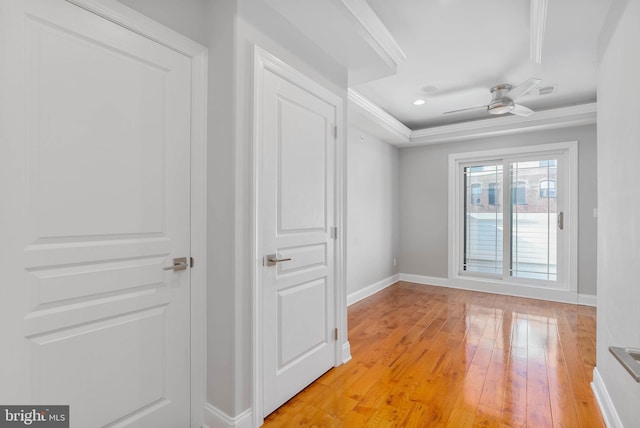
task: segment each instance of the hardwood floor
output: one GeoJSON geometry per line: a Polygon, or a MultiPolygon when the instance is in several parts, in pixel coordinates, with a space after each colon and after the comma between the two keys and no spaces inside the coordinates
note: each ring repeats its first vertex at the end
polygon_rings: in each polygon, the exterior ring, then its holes
{"type": "Polygon", "coordinates": [[[369,298],[349,307],[349,336],[353,360],[328,372],[269,416],[264,422],[266,427],[605,427],[590,386],[595,359],[596,308],[399,282],[369,298]]]}

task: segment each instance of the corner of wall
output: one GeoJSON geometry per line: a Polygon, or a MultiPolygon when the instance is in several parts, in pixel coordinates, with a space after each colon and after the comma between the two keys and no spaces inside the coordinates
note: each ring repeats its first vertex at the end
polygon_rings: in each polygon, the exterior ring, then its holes
{"type": "Polygon", "coordinates": [[[586,306],[597,307],[597,297],[596,295],[584,294],[578,294],[578,302],[576,302],[580,305],[586,306]]]}
{"type": "Polygon", "coordinates": [[[342,359],[341,363],[343,364],[346,363],[352,359],[351,353],[350,350],[350,343],[348,340],[342,344],[342,359]]]}
{"type": "Polygon", "coordinates": [[[390,286],[399,281],[399,274],[394,274],[384,279],[351,293],[347,297],[347,307],[374,294],[390,286]]]}
{"type": "Polygon", "coordinates": [[[202,428],[252,428],[252,409],[248,409],[233,418],[209,403],[206,403],[204,407],[204,423],[202,428]]]}
{"type": "Polygon", "coordinates": [[[598,371],[598,367],[595,367],[593,373],[593,380],[591,384],[592,389],[606,425],[609,428],[623,428],[623,425],[610,396],[603,380],[598,371]]]}

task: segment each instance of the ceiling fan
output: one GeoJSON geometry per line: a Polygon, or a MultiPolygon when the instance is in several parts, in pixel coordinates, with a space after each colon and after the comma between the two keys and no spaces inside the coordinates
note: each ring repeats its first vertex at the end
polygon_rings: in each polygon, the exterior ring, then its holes
{"type": "Polygon", "coordinates": [[[488,105],[479,106],[467,108],[444,112],[443,114],[448,114],[482,109],[486,110],[489,114],[498,115],[509,113],[520,116],[526,117],[532,115],[534,111],[524,106],[514,102],[515,99],[528,93],[543,81],[537,78],[531,78],[514,87],[509,84],[499,84],[491,88],[492,99],[488,105]]]}

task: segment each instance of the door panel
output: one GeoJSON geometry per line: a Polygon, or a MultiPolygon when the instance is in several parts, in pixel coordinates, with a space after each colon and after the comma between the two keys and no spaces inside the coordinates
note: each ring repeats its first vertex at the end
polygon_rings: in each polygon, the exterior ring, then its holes
{"type": "Polygon", "coordinates": [[[190,425],[190,271],[163,270],[176,257],[189,256],[190,186],[190,116],[191,60],[174,51],[63,0],[2,1],[5,32],[11,36],[11,45],[2,59],[13,76],[13,87],[2,103],[3,113],[15,105],[25,105],[3,132],[0,167],[15,177],[10,186],[0,182],[0,193],[7,204],[2,224],[2,269],[7,279],[0,305],[2,333],[12,351],[0,356],[3,386],[0,401],[7,404],[70,404],[71,426],[139,426],[172,427],[190,425]]]}
{"type": "Polygon", "coordinates": [[[28,24],[29,52],[27,85],[31,86],[29,101],[28,121],[35,124],[38,134],[30,138],[32,145],[30,188],[35,238],[161,233],[163,229],[163,177],[166,173],[162,146],[157,144],[165,138],[162,126],[164,103],[166,69],[148,62],[146,58],[135,57],[112,46],[105,46],[98,40],[88,40],[84,36],[39,20],[29,20],[28,24]],[[72,65],[74,73],[68,72],[72,65]]]}
{"type": "Polygon", "coordinates": [[[326,230],[326,224],[326,146],[328,126],[326,117],[313,110],[315,100],[306,99],[310,106],[302,106],[289,99],[283,94],[279,94],[277,109],[278,143],[278,209],[279,233],[293,232],[303,230],[326,230]]]}
{"type": "Polygon", "coordinates": [[[39,392],[38,403],[59,403],[62,397],[60,385],[65,385],[64,403],[71,402],[71,420],[74,425],[84,419],[84,426],[98,426],[92,424],[110,422],[153,405],[166,407],[172,405],[164,393],[166,379],[158,374],[163,372],[163,350],[167,345],[164,335],[149,333],[162,331],[167,316],[166,307],[159,307],[98,322],[31,337],[31,356],[33,363],[33,379],[39,383],[31,387],[39,392]],[[115,385],[127,386],[114,395],[112,388],[95,388],[94,385],[115,385]],[[85,417],[80,409],[92,409],[91,419],[85,417]],[[108,406],[98,405],[109,402],[108,406]]]}
{"type": "Polygon", "coordinates": [[[278,311],[279,315],[278,326],[278,348],[280,352],[278,371],[282,371],[296,359],[303,357],[307,353],[313,351],[327,342],[326,314],[328,305],[326,301],[327,291],[327,285],[324,277],[307,283],[298,284],[278,291],[278,311]]]}
{"type": "Polygon", "coordinates": [[[260,212],[262,232],[261,237],[265,254],[276,254],[277,259],[292,259],[273,266],[263,266],[263,282],[264,415],[270,413],[322,374],[335,365],[335,277],[334,242],[330,236],[330,229],[335,223],[335,139],[336,107],[269,71],[265,71],[262,113],[263,160],[261,182],[262,208],[260,212]]]}

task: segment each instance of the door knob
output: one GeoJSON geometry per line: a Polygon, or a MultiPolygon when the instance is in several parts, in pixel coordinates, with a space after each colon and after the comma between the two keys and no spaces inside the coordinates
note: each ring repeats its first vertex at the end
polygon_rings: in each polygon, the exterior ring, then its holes
{"type": "Polygon", "coordinates": [[[293,259],[289,258],[278,259],[276,254],[269,254],[264,257],[263,261],[263,265],[268,266],[274,266],[278,263],[281,262],[290,261],[293,259]]]}
{"type": "Polygon", "coordinates": [[[163,267],[163,270],[168,270],[179,271],[186,270],[188,266],[186,257],[182,257],[178,258],[174,258],[173,261],[173,265],[169,266],[163,267]]]}

